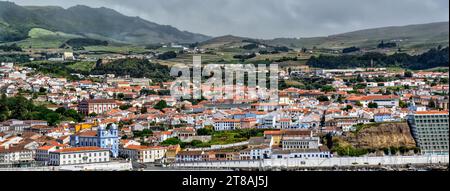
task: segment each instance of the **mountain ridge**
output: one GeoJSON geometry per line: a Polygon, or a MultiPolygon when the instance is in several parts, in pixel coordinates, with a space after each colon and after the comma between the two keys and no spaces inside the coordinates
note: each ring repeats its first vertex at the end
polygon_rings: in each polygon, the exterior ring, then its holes
{"type": "Polygon", "coordinates": [[[240,43],[242,44],[244,40],[257,42],[268,45],[275,46],[284,46],[297,49],[304,48],[311,49],[315,47],[317,48],[334,49],[341,49],[353,46],[364,48],[374,48],[382,41],[388,42],[393,41],[404,47],[416,47],[425,46],[425,49],[441,45],[448,46],[449,42],[448,38],[449,32],[449,24],[448,20],[443,22],[438,22],[397,26],[380,27],[376,28],[358,30],[344,33],[325,36],[298,38],[285,38],[263,39],[255,39],[230,35],[216,37],[200,43],[201,46],[205,48],[216,48],[229,45],[236,46],[240,43]]]}
{"type": "Polygon", "coordinates": [[[0,42],[12,42],[26,39],[30,30],[34,28],[40,28],[56,32],[62,32],[90,38],[132,44],[179,43],[200,43],[200,47],[213,48],[219,48],[225,46],[237,46],[245,40],[258,42],[273,46],[284,46],[295,49],[305,48],[310,49],[314,48],[341,49],[353,46],[364,48],[372,48],[382,41],[388,42],[393,41],[405,48],[428,48],[440,45],[448,45],[449,21],[399,26],[390,26],[358,30],[344,33],[325,36],[298,38],[255,39],[247,37],[228,35],[213,38],[205,35],[183,31],[169,25],[161,25],[138,17],[126,16],[115,10],[105,7],[93,8],[83,5],[77,5],[66,9],[58,6],[20,6],[10,2],[0,1],[0,42]]]}
{"type": "Polygon", "coordinates": [[[169,25],[162,25],[136,17],[126,16],[112,9],[103,7],[97,8],[93,8],[82,5],[75,6],[65,9],[61,7],[53,6],[20,6],[10,2],[0,1],[0,17],[0,21],[7,24],[0,25],[0,41],[13,41],[22,40],[27,37],[27,32],[33,28],[41,28],[53,31],[59,31],[71,34],[83,35],[87,37],[96,36],[102,36],[114,41],[136,44],[163,43],[175,42],[184,43],[190,43],[199,42],[210,39],[209,36],[183,31],[169,25]]]}
{"type": "Polygon", "coordinates": [[[288,46],[292,48],[311,48],[315,47],[320,48],[334,48],[339,49],[352,46],[356,46],[364,48],[376,46],[381,41],[395,41],[406,46],[414,47],[424,45],[435,46],[441,44],[449,44],[448,36],[449,34],[449,24],[448,20],[443,22],[438,22],[428,23],[397,26],[380,27],[376,28],[358,30],[354,31],[320,37],[296,38],[277,38],[269,40],[263,40],[268,43],[288,46]]]}

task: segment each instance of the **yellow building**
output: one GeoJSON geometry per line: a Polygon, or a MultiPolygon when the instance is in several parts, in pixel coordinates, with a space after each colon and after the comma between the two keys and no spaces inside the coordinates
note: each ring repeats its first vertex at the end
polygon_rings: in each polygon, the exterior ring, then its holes
{"type": "Polygon", "coordinates": [[[271,144],[269,144],[273,147],[281,147],[282,131],[264,131],[264,135],[265,139],[269,139],[271,140],[271,144]]]}
{"type": "Polygon", "coordinates": [[[95,121],[94,123],[82,123],[75,125],[74,130],[75,128],[75,132],[78,132],[85,129],[90,129],[95,126],[97,125],[95,121]]]}
{"type": "Polygon", "coordinates": [[[166,155],[166,162],[174,162],[176,158],[176,156],[181,150],[181,149],[180,145],[172,145],[174,146],[170,146],[167,148],[166,155]]]}

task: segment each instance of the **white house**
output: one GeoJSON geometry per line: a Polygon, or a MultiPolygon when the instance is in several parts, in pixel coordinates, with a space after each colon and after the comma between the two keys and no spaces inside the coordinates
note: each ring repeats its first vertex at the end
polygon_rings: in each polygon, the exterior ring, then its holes
{"type": "Polygon", "coordinates": [[[108,149],[104,149],[99,147],[75,147],[73,148],[67,148],[54,151],[49,153],[49,165],[58,166],[65,165],[84,164],[101,163],[110,162],[110,154],[108,149]]]}
{"type": "Polygon", "coordinates": [[[37,149],[36,148],[35,159],[37,161],[49,162],[49,153],[57,150],[58,148],[57,146],[49,145],[48,146],[44,146],[40,147],[37,149]]]}
{"type": "Polygon", "coordinates": [[[12,163],[16,162],[33,161],[33,152],[34,151],[23,148],[0,148],[0,163],[12,163]]]}
{"type": "Polygon", "coordinates": [[[215,120],[214,121],[214,130],[217,131],[223,131],[239,129],[240,127],[240,120],[238,119],[217,119],[215,120]]]}
{"type": "Polygon", "coordinates": [[[118,151],[120,152],[120,156],[126,157],[141,163],[146,163],[155,162],[164,158],[167,151],[167,149],[163,147],[153,147],[137,145],[131,145],[122,148],[118,151]]]}

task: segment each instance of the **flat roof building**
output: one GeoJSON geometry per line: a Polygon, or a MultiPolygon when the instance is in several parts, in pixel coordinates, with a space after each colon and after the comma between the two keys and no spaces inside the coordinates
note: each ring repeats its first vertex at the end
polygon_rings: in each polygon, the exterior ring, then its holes
{"type": "Polygon", "coordinates": [[[416,144],[421,150],[422,154],[448,154],[449,148],[449,115],[448,111],[418,111],[413,113],[408,116],[408,123],[411,129],[412,134],[416,142],[416,144]]]}

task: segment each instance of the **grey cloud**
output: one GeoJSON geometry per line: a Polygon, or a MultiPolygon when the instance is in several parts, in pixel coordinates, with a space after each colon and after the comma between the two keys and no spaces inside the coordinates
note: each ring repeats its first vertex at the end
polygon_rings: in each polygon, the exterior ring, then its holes
{"type": "Polygon", "coordinates": [[[260,38],[291,37],[320,36],[368,28],[387,26],[412,24],[442,21],[448,21],[449,13],[449,0],[443,0],[361,0],[227,0],[102,0],[42,0],[38,1],[32,0],[14,0],[19,4],[56,5],[67,7],[79,4],[83,4],[96,7],[102,6],[111,8],[130,16],[138,16],[157,23],[171,25],[183,30],[215,36],[230,34],[241,36],[260,38]]]}

